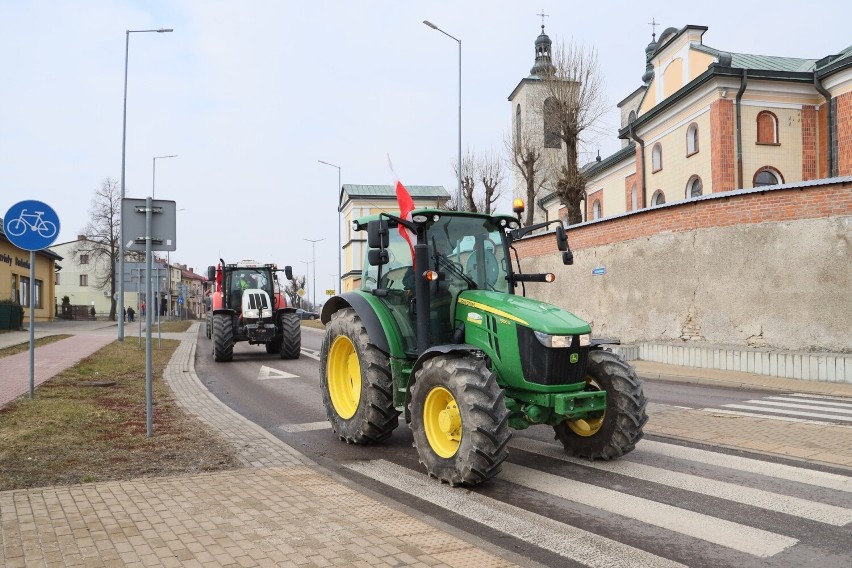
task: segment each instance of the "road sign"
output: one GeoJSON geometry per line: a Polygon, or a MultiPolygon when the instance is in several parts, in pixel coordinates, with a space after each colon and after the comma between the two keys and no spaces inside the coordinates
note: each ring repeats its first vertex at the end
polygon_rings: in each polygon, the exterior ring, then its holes
{"type": "Polygon", "coordinates": [[[605,275],[606,273],[606,268],[604,267],[597,267],[592,270],[592,274],[595,275],[605,275]]]}
{"type": "Polygon", "coordinates": [[[151,251],[176,251],[176,202],[169,200],[152,200],[151,235],[146,235],[146,199],[122,198],[121,213],[122,233],[126,251],[146,252],[146,237],[151,237],[151,251]]]}
{"type": "Polygon", "coordinates": [[[43,202],[32,200],[25,200],[18,203],[9,208],[4,218],[4,232],[11,243],[21,249],[31,251],[39,251],[49,246],[55,241],[59,234],[60,224],[58,216],[52,208],[43,202]]]}
{"type": "Polygon", "coordinates": [[[300,288],[297,292],[298,296],[300,297],[304,297],[305,293],[305,290],[300,288]]]}
{"type": "Polygon", "coordinates": [[[327,289],[326,291],[326,295],[331,296],[335,295],[335,290],[333,289],[327,289]]]}

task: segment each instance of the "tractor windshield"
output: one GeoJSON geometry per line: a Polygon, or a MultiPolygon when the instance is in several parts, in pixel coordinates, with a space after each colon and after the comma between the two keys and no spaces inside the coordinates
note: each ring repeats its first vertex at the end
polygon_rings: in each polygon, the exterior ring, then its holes
{"type": "Polygon", "coordinates": [[[436,271],[443,273],[450,286],[465,289],[481,289],[508,292],[507,261],[503,231],[491,218],[445,215],[428,230],[428,243],[430,247],[430,263],[436,271]]]}

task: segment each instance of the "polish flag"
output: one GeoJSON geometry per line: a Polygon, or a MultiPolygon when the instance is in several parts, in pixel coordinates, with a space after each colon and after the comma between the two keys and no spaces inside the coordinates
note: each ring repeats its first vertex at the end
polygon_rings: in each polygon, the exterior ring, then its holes
{"type": "MultiPolygon", "coordinates": [[[[411,222],[412,218],[411,212],[414,208],[413,199],[394,171],[389,155],[388,160],[391,171],[394,175],[395,180],[395,190],[400,212],[399,217],[411,222]]],[[[413,247],[416,241],[416,235],[408,228],[400,224],[398,228],[401,236],[405,239],[409,246],[413,262],[414,256],[414,252],[413,247]]]]}

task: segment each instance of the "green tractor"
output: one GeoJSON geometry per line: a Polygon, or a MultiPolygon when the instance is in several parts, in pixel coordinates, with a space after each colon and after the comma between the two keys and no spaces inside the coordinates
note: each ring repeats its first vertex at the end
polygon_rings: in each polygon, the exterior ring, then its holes
{"type": "MultiPolygon", "coordinates": [[[[592,339],[589,324],[563,309],[525,296],[525,282],[553,282],[554,274],[523,274],[512,243],[549,223],[520,228],[516,217],[417,208],[408,220],[384,213],[353,221],[354,231],[367,231],[367,247],[360,289],[335,296],[325,304],[320,318],[327,325],[320,356],[320,380],[324,406],[335,433],[347,443],[372,444],[390,437],[402,412],[412,431],[414,445],[429,475],[452,485],[476,485],[498,474],[507,455],[511,429],[523,429],[536,424],[550,425],[568,454],[591,459],[613,459],[631,451],[642,436],[647,414],[641,382],[626,362],[601,346],[605,341],[592,339]],[[412,247],[402,235],[402,229],[411,230],[412,247]]],[[[574,262],[561,223],[554,233],[565,264],[574,262]]]]}

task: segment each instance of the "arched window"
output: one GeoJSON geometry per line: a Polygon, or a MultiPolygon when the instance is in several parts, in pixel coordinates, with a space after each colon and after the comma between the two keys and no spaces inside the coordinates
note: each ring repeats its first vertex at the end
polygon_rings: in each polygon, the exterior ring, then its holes
{"type": "Polygon", "coordinates": [[[665,196],[662,190],[657,190],[653,195],[651,201],[652,207],[661,205],[665,203],[665,196]]]}
{"type": "Polygon", "coordinates": [[[629,124],[635,121],[637,117],[636,112],[633,110],[631,110],[628,116],[628,124],[629,124]]]}
{"type": "Polygon", "coordinates": [[[596,199],[593,203],[593,219],[597,219],[601,218],[602,213],[602,209],[600,200],[596,199]]]}
{"type": "Polygon", "coordinates": [[[631,189],[631,210],[636,211],[638,208],[638,196],[637,187],[634,182],[631,189]]]}
{"type": "Polygon", "coordinates": [[[699,151],[698,130],[697,124],[693,123],[688,127],[686,136],[687,140],[687,157],[691,156],[699,151]]]}
{"type": "Polygon", "coordinates": [[[703,194],[703,186],[701,180],[697,175],[693,175],[689,180],[686,187],[686,197],[687,199],[699,197],[703,194]]]}
{"type": "Polygon", "coordinates": [[[757,116],[757,144],[779,144],[778,131],[778,119],[771,111],[761,111],[757,116]]]}
{"type": "Polygon", "coordinates": [[[561,148],[561,143],[559,123],[559,105],[557,99],[550,97],[545,100],[543,107],[544,148],[561,148]]]}
{"type": "Polygon", "coordinates": [[[521,118],[521,106],[520,104],[516,106],[515,123],[515,144],[517,145],[521,144],[521,129],[522,125],[521,118]]]}
{"type": "Polygon", "coordinates": [[[662,170],[662,148],[660,143],[656,143],[653,147],[652,152],[652,173],[662,170]]]}
{"type": "Polygon", "coordinates": [[[769,166],[763,166],[765,167],[758,169],[753,178],[753,187],[757,187],[781,184],[784,183],[783,177],[778,170],[769,166]]]}

